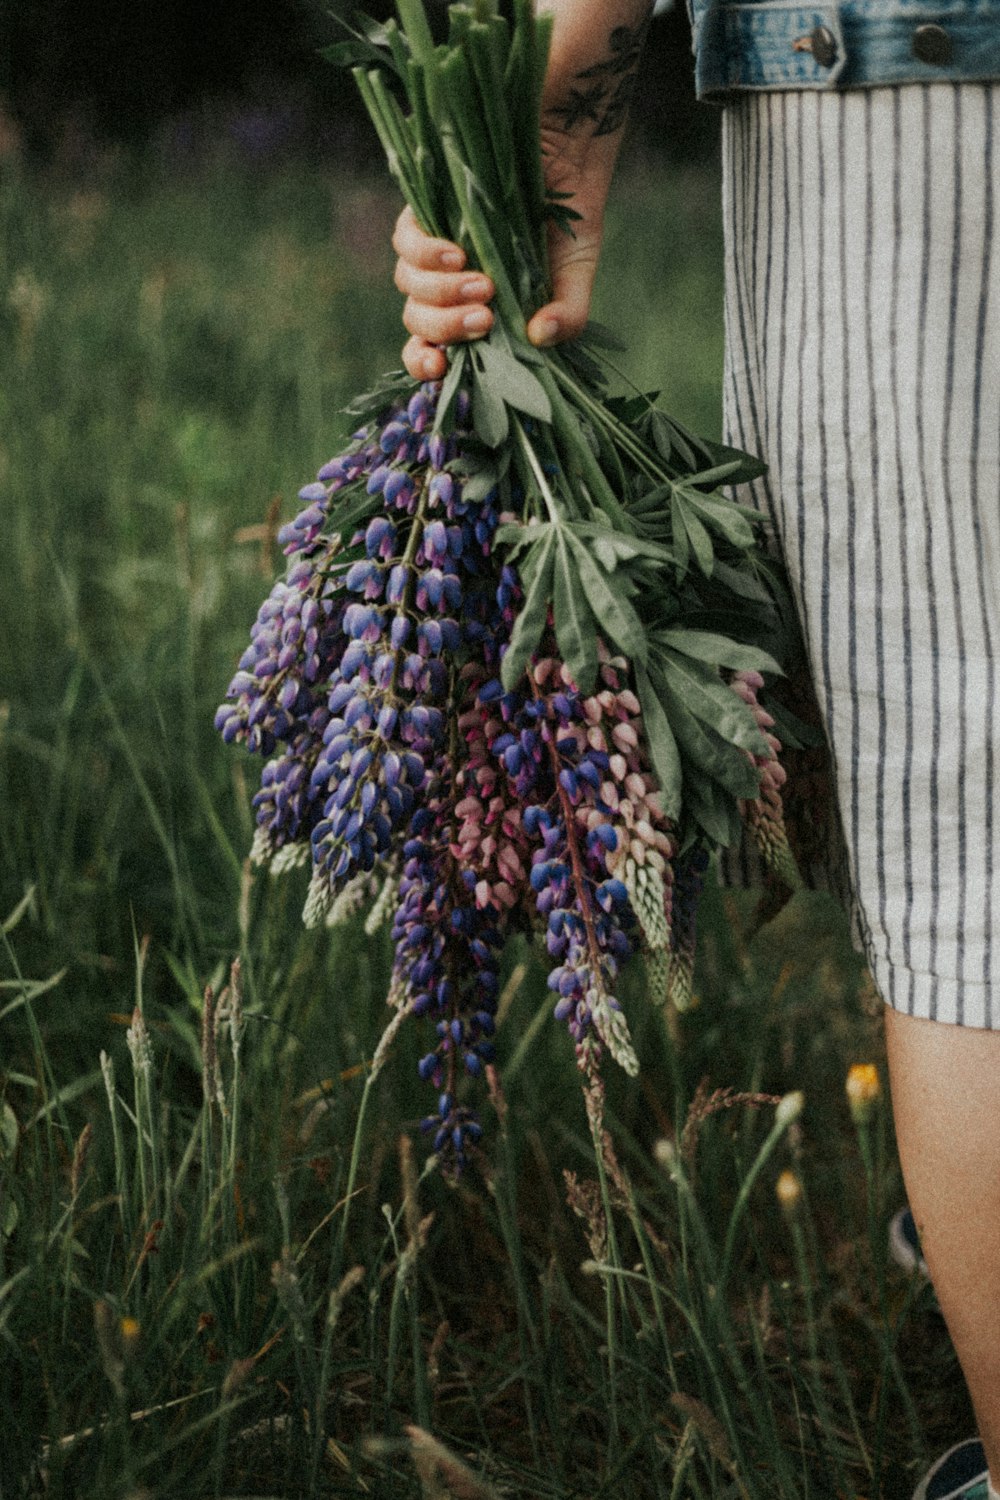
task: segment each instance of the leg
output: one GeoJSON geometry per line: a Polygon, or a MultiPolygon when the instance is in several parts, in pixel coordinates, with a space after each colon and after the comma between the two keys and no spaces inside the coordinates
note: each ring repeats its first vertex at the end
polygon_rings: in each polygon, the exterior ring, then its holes
{"type": "Polygon", "coordinates": [[[886,1008],[886,1034],[897,1140],[908,1196],[937,1295],[971,1394],[994,1488],[1000,1490],[1000,1107],[1000,1033],[916,1019],[886,1008]]]}

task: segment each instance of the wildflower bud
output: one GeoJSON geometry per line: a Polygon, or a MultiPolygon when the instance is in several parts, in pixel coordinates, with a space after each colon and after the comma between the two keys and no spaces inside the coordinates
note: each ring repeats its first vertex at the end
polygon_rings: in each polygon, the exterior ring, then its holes
{"type": "Polygon", "coordinates": [[[795,1172],[790,1169],[786,1169],[781,1172],[777,1180],[775,1189],[776,1195],[783,1212],[789,1217],[793,1217],[797,1211],[802,1195],[802,1188],[801,1183],[795,1172]]]}
{"type": "Polygon", "coordinates": [[[881,1091],[878,1069],[875,1064],[853,1064],[848,1071],[845,1087],[852,1116],[856,1124],[863,1124],[868,1120],[881,1091]]]}
{"type": "Polygon", "coordinates": [[[792,1124],[801,1114],[805,1101],[803,1091],[793,1091],[784,1095],[777,1106],[775,1113],[775,1125],[783,1129],[792,1124]]]}
{"type": "Polygon", "coordinates": [[[654,1157],[659,1166],[668,1172],[672,1170],[677,1160],[677,1152],[674,1142],[667,1138],[661,1138],[654,1145],[654,1157]]]}
{"type": "Polygon", "coordinates": [[[141,1331],[139,1321],[133,1317],[125,1316],[120,1319],[120,1333],[122,1352],[126,1362],[135,1355],[139,1347],[141,1331]]]}

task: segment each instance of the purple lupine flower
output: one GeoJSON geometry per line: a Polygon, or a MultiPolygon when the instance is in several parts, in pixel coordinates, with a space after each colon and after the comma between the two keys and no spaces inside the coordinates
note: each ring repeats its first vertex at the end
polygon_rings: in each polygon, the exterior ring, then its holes
{"type": "Polygon", "coordinates": [[[396,946],[393,991],[407,997],[413,1014],[433,1019],[437,1041],[419,1064],[420,1077],[433,1085],[440,1095],[437,1112],[423,1120],[423,1129],[434,1132],[434,1147],[446,1170],[460,1171],[467,1160],[467,1148],[478,1140],[481,1130],[471,1109],[456,1102],[456,1090],[463,1074],[477,1079],[496,1054],[492,1039],[499,987],[499,957],[503,936],[492,907],[477,904],[475,872],[462,865],[454,853],[456,790],[454,767],[442,755],[433,770],[434,791],[412,817],[403,851],[404,861],[393,931],[396,946]]]}

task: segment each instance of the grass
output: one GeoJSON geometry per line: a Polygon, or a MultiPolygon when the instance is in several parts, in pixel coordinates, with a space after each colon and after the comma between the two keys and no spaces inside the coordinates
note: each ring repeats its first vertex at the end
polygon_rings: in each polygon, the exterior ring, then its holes
{"type": "MultiPolygon", "coordinates": [[[[498,1041],[504,1092],[493,1091],[481,1164],[451,1188],[425,1162],[417,1028],[402,1031],[375,1075],[391,949],[384,930],[302,931],[300,879],[252,877],[246,864],[254,767],[220,746],[210,720],[275,566],[274,521],[343,435],[342,405],[396,360],[400,336],[387,239],[395,208],[378,183],[289,164],[263,171],[220,153],[182,173],[155,161],[97,160],[85,182],[34,177],[10,159],[0,181],[0,469],[5,527],[0,557],[0,1323],[1,1489],[5,1496],[235,1496],[800,1497],[909,1495],[917,1465],[972,1426],[932,1293],[886,1264],[885,1228],[902,1195],[884,1096],[856,1124],[843,1094],[849,1065],[883,1059],[878,1018],[840,918],[822,897],[806,897],[755,933],[752,894],[706,894],[695,1010],[669,1018],[647,1007],[636,975],[629,1001],[642,1078],[608,1077],[607,1097],[585,1110],[568,1040],[550,1019],[538,955],[513,952],[498,1041]],[[783,1209],[774,1194],[780,1172],[793,1171],[801,1194],[783,1209]],[[771,1102],[801,1090],[805,1107],[771,1102]]],[[[635,162],[612,219],[596,314],[629,339],[624,371],[696,427],[717,431],[721,348],[719,228],[713,179],[635,162]]]]}

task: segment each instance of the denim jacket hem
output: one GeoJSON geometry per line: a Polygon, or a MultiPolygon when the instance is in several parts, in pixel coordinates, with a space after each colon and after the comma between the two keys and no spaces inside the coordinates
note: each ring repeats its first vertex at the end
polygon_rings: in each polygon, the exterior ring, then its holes
{"type": "Polygon", "coordinates": [[[836,89],[935,81],[984,81],[1000,79],[1000,0],[843,0],[811,5],[779,0],[690,0],[698,97],[719,99],[740,90],[836,89]]]}

